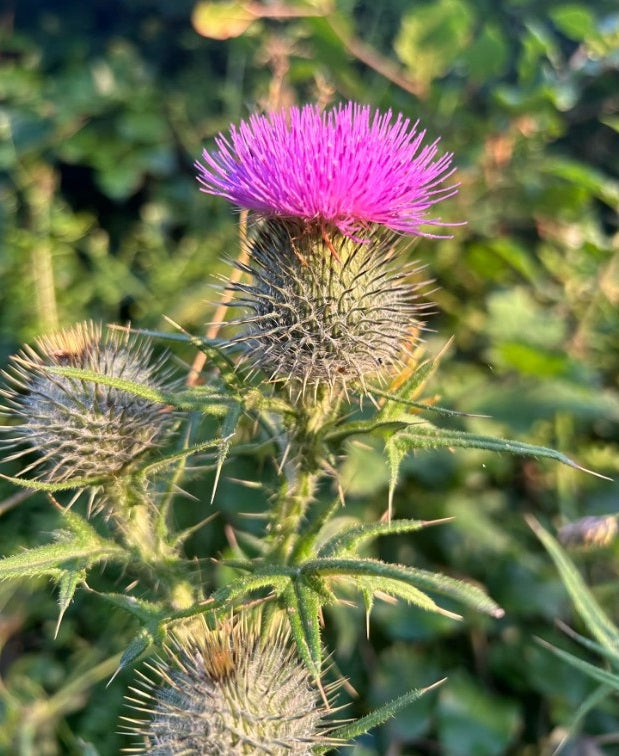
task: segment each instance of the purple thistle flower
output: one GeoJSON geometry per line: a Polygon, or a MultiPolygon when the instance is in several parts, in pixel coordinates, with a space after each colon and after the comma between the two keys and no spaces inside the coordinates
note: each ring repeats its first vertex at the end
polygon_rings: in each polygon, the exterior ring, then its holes
{"type": "Polygon", "coordinates": [[[323,113],[316,104],[265,115],[253,115],[238,126],[232,125],[228,137],[220,133],[215,140],[218,149],[211,153],[203,151],[204,164],[196,161],[203,192],[222,196],[237,205],[267,217],[296,218],[319,226],[332,225],[351,238],[374,223],[399,232],[436,238],[441,236],[424,231],[421,227],[453,225],[427,215],[433,205],[457,192],[457,184],[442,185],[454,172],[451,152],[437,157],[439,140],[424,146],[425,131],[417,131],[418,124],[398,114],[394,122],[391,110],[383,113],[349,101],[323,113]]]}

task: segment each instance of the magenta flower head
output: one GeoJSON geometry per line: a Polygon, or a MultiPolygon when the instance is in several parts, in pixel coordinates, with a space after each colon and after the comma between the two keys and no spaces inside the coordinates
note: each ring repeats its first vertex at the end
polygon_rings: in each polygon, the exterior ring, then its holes
{"type": "Polygon", "coordinates": [[[197,162],[198,178],[204,192],[222,196],[240,207],[270,218],[295,219],[322,229],[333,225],[344,235],[354,238],[375,224],[403,233],[421,236],[440,237],[432,228],[450,225],[431,213],[434,204],[457,193],[457,184],[444,184],[454,172],[451,153],[439,154],[438,140],[424,146],[426,132],[401,115],[394,117],[391,111],[381,113],[369,107],[350,102],[322,112],[316,104],[265,115],[253,115],[237,127],[232,125],[228,136],[221,134],[216,138],[217,151],[203,151],[203,163],[197,162]]]}

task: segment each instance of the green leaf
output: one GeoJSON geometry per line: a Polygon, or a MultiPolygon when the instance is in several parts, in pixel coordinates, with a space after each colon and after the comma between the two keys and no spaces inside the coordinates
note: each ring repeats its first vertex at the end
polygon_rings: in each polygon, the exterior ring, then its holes
{"type": "Polygon", "coordinates": [[[58,598],[59,610],[59,614],[53,638],[57,637],[64,614],[71,602],[78,586],[86,581],[87,574],[87,570],[83,569],[75,569],[73,570],[65,570],[57,581],[59,590],[58,598]]]}
{"type": "Polygon", "coordinates": [[[40,367],[47,372],[111,387],[121,390],[154,403],[169,404],[170,399],[173,399],[174,395],[164,391],[116,376],[106,375],[94,371],[77,368],[54,365],[46,365],[40,367]]]}
{"type": "Polygon", "coordinates": [[[281,596],[281,601],[287,615],[293,637],[300,655],[306,665],[316,680],[320,680],[322,657],[319,622],[320,612],[320,602],[316,593],[301,580],[297,580],[290,583],[281,596]]]}
{"type": "Polygon", "coordinates": [[[564,584],[581,618],[593,636],[606,648],[614,653],[619,647],[619,631],[614,624],[601,608],[573,563],[564,550],[549,532],[545,530],[535,518],[528,516],[527,521],[529,525],[543,544],[555,563],[564,584]]]}
{"type": "Polygon", "coordinates": [[[314,550],[316,542],[320,535],[322,529],[326,524],[331,522],[335,514],[342,505],[340,499],[335,499],[321,510],[302,531],[291,555],[290,562],[293,564],[297,564],[314,555],[314,550]]]}
{"type": "Polygon", "coordinates": [[[457,447],[478,449],[534,457],[543,457],[552,459],[570,467],[603,479],[609,479],[596,472],[583,467],[562,453],[550,448],[534,445],[523,442],[498,438],[461,431],[438,428],[427,423],[412,426],[398,434],[398,440],[405,449],[449,448],[457,447]]]}
{"type": "MultiPolygon", "coordinates": [[[[354,586],[364,594],[374,596],[379,592],[404,600],[424,610],[440,614],[456,620],[463,618],[459,615],[442,608],[424,592],[412,585],[399,579],[394,579],[383,576],[354,576],[354,586]]],[[[368,609],[368,605],[366,600],[366,612],[368,609]]]]}
{"type": "Polygon", "coordinates": [[[395,434],[385,442],[385,450],[389,464],[390,474],[388,494],[388,516],[391,521],[395,491],[398,481],[401,462],[410,450],[406,437],[403,437],[399,434],[395,434]]]}
{"type": "Polygon", "coordinates": [[[604,700],[613,692],[609,686],[603,685],[599,686],[579,705],[577,710],[571,715],[570,720],[569,727],[556,747],[554,753],[558,755],[563,750],[563,746],[578,733],[587,715],[592,711],[601,705],[604,700]]]}
{"type": "Polygon", "coordinates": [[[606,647],[586,637],[581,635],[565,624],[561,621],[557,621],[557,625],[568,635],[589,650],[606,658],[619,669],[619,647],[612,648],[606,647]]]}
{"type": "Polygon", "coordinates": [[[166,394],[168,401],[167,403],[179,410],[188,411],[198,411],[205,415],[216,417],[223,417],[230,406],[231,401],[236,403],[236,398],[218,391],[212,387],[200,386],[175,393],[170,393],[166,394]]]}
{"type": "Polygon", "coordinates": [[[0,474],[0,478],[20,487],[39,491],[52,493],[100,485],[105,482],[105,478],[100,477],[86,478],[75,478],[59,483],[53,483],[30,479],[24,479],[0,474]]]}
{"type": "Polygon", "coordinates": [[[416,78],[427,84],[447,73],[458,55],[470,43],[470,34],[473,18],[471,11],[467,4],[461,0],[437,0],[433,3],[416,5],[404,15],[400,31],[395,41],[394,48],[398,56],[416,78]]]}
{"type": "Polygon", "coordinates": [[[131,556],[121,547],[114,543],[104,540],[97,535],[73,534],[74,538],[65,532],[57,532],[57,537],[62,539],[55,543],[29,549],[0,560],[0,580],[47,576],[57,578],[63,574],[67,565],[73,570],[91,567],[98,562],[113,560],[120,562],[128,562],[131,556]]]}
{"type": "Polygon", "coordinates": [[[326,432],[324,437],[326,441],[331,442],[337,441],[340,442],[354,435],[361,435],[374,433],[378,432],[384,434],[394,432],[408,427],[411,422],[399,420],[398,421],[390,420],[381,421],[377,420],[371,420],[369,421],[359,421],[347,422],[332,430],[326,432]]]}
{"type": "Polygon", "coordinates": [[[213,448],[221,448],[226,439],[217,438],[185,448],[180,451],[168,455],[147,466],[138,472],[138,478],[146,478],[175,463],[183,460],[193,455],[198,454],[213,448]]]}
{"type": "Polygon", "coordinates": [[[204,0],[200,0],[194,7],[192,13],[192,23],[195,30],[198,34],[211,39],[226,40],[242,35],[256,20],[256,14],[250,10],[246,3],[230,1],[217,3],[204,0]]]}
{"type": "MultiPolygon", "coordinates": [[[[436,409],[432,406],[414,401],[414,397],[419,394],[435,374],[445,353],[451,346],[454,339],[450,339],[444,346],[437,355],[423,362],[411,371],[410,375],[392,392],[384,392],[379,389],[372,388],[372,392],[388,399],[378,413],[379,418],[385,420],[395,420],[399,419],[402,404],[425,410],[436,409]]],[[[440,411],[450,413],[447,409],[440,411]]]]}
{"type": "Polygon", "coordinates": [[[142,625],[146,625],[154,627],[161,623],[165,615],[164,606],[128,595],[108,592],[99,592],[92,589],[90,590],[110,603],[115,606],[128,612],[137,618],[142,625]]]}
{"type": "Polygon", "coordinates": [[[235,580],[231,583],[217,590],[212,596],[212,602],[204,607],[210,609],[231,608],[233,603],[238,600],[249,596],[253,591],[269,588],[280,594],[290,583],[290,577],[272,570],[263,574],[256,574],[239,578],[235,580]]]}
{"type": "Polygon", "coordinates": [[[437,732],[442,752],[454,756],[470,756],[470,754],[488,756],[507,753],[511,742],[518,732],[521,725],[520,707],[517,702],[503,696],[496,691],[486,691],[479,681],[462,670],[458,670],[450,677],[449,684],[442,689],[438,703],[433,712],[437,732]]]}
{"type": "Polygon", "coordinates": [[[619,674],[607,671],[590,663],[539,638],[537,638],[538,643],[549,650],[555,655],[570,665],[592,678],[598,682],[608,686],[619,693],[619,674]]]}
{"type": "Polygon", "coordinates": [[[615,209],[619,201],[619,182],[589,165],[578,161],[560,157],[554,157],[543,162],[544,169],[552,176],[558,177],[577,186],[581,189],[585,189],[615,209]]]}
{"type": "Polygon", "coordinates": [[[487,83],[492,77],[497,77],[503,73],[509,58],[508,47],[505,37],[499,25],[492,23],[486,23],[481,31],[475,38],[473,42],[464,53],[463,57],[467,65],[470,79],[483,84],[487,83]]]}
{"type": "Polygon", "coordinates": [[[599,36],[594,15],[584,4],[569,3],[565,3],[549,10],[549,16],[560,31],[570,38],[578,41],[599,36]]]}
{"type": "MultiPolygon", "coordinates": [[[[347,742],[366,733],[371,729],[380,725],[396,715],[400,711],[431,691],[443,684],[448,678],[444,678],[423,689],[415,689],[379,707],[371,713],[352,722],[334,729],[329,735],[333,738],[347,742]]],[[[325,753],[328,749],[320,749],[318,753],[325,753]]]]}
{"type": "Polygon", "coordinates": [[[118,666],[112,677],[108,683],[108,687],[117,675],[121,671],[140,657],[146,650],[150,646],[154,643],[154,637],[151,631],[143,627],[136,636],[132,640],[121,656],[118,666]]]}
{"type": "MultiPolygon", "coordinates": [[[[402,413],[400,409],[398,412],[398,405],[411,407],[419,410],[422,412],[430,412],[449,417],[487,417],[483,415],[476,415],[469,413],[450,409],[426,403],[403,398],[397,395],[375,388],[371,388],[371,394],[388,399],[390,408],[389,413],[393,415],[391,419],[398,421],[399,420],[405,421],[401,418],[402,413]]],[[[378,415],[382,417],[384,406],[378,415]]]]}
{"type": "Polygon", "coordinates": [[[373,539],[379,536],[413,532],[429,526],[447,522],[450,518],[445,518],[437,521],[407,520],[402,519],[388,522],[372,523],[349,528],[336,534],[325,542],[318,552],[318,557],[331,557],[356,550],[365,542],[373,539]]]}
{"type": "Polygon", "coordinates": [[[388,563],[371,559],[315,559],[304,563],[299,569],[304,572],[353,578],[360,576],[384,577],[390,580],[397,580],[453,598],[477,610],[498,618],[504,615],[503,610],[478,586],[440,574],[401,565],[388,563]]]}

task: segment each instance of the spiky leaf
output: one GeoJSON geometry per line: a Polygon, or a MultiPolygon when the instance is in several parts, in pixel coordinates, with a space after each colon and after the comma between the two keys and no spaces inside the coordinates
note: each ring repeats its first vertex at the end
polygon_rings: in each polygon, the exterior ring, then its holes
{"type": "Polygon", "coordinates": [[[598,682],[608,686],[619,693],[619,673],[608,671],[583,660],[572,654],[540,639],[537,639],[540,644],[571,666],[577,669],[598,682]]]}
{"type": "Polygon", "coordinates": [[[457,600],[475,609],[497,617],[503,616],[503,610],[478,586],[440,574],[402,565],[388,563],[371,559],[331,559],[308,560],[300,569],[304,572],[308,572],[326,576],[338,576],[354,578],[358,576],[372,576],[378,578],[384,577],[390,580],[402,581],[415,587],[445,595],[457,600]]]}
{"type": "MultiPolygon", "coordinates": [[[[447,677],[423,689],[415,689],[379,707],[370,714],[360,718],[349,724],[337,728],[331,733],[334,738],[347,742],[366,733],[371,729],[378,726],[393,717],[400,711],[445,682],[447,677]]],[[[318,753],[327,753],[325,748],[318,753]]]]}

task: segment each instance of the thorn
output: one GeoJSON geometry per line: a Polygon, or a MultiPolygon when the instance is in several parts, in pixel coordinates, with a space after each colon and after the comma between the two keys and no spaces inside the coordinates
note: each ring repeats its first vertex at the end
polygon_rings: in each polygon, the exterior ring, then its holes
{"type": "Polygon", "coordinates": [[[449,516],[451,517],[446,517],[433,520],[426,520],[422,521],[424,527],[426,527],[443,524],[449,522],[453,521],[457,518],[454,516],[449,516]]]}
{"type": "Polygon", "coordinates": [[[57,638],[61,623],[63,617],[68,605],[63,608],[60,609],[58,619],[55,628],[54,636],[53,637],[55,641],[57,638]]]}
{"type": "Polygon", "coordinates": [[[192,494],[181,487],[174,482],[173,487],[175,493],[185,498],[195,502],[199,502],[200,500],[198,497],[192,494]]]}
{"type": "Polygon", "coordinates": [[[235,483],[244,487],[256,490],[262,490],[264,486],[261,482],[257,481],[243,480],[243,479],[227,476],[226,480],[232,483],[235,483]]]}
{"type": "Polygon", "coordinates": [[[391,523],[392,519],[392,504],[391,499],[388,504],[388,508],[381,516],[379,521],[382,523],[391,523]]]}
{"type": "Polygon", "coordinates": [[[449,678],[445,677],[441,679],[423,689],[424,694],[425,693],[435,689],[444,684],[448,679],[449,678]]]}
{"type": "Polygon", "coordinates": [[[332,255],[337,261],[337,262],[341,264],[341,259],[335,249],[332,243],[327,234],[326,229],[323,222],[320,227],[321,235],[327,247],[330,251],[332,255]]]}
{"type": "MultiPolygon", "coordinates": [[[[387,518],[387,522],[392,522],[393,504],[395,489],[395,485],[390,485],[388,493],[388,503],[387,518]]],[[[384,522],[383,518],[380,519],[384,522]]]]}
{"type": "Polygon", "coordinates": [[[218,462],[215,473],[215,477],[212,491],[210,499],[210,504],[213,505],[216,493],[220,478],[220,476],[223,465],[224,460],[220,459],[218,462]]]}
{"type": "Polygon", "coordinates": [[[291,447],[291,443],[289,442],[286,447],[280,463],[279,464],[277,470],[278,475],[281,475],[285,464],[287,460],[291,447]]]}
{"type": "Polygon", "coordinates": [[[227,523],[224,528],[224,532],[229,545],[233,550],[238,552],[239,550],[238,539],[237,541],[236,535],[232,526],[227,523]]]}
{"type": "Polygon", "coordinates": [[[321,695],[321,697],[326,708],[329,709],[329,701],[319,674],[316,679],[316,683],[321,695]]]}
{"type": "Polygon", "coordinates": [[[119,663],[119,665],[112,675],[106,685],[106,689],[109,688],[109,687],[118,675],[122,669],[121,665],[119,663]]]}
{"type": "MultiPolygon", "coordinates": [[[[227,451],[226,447],[222,450],[224,451],[223,456],[220,451],[220,455],[216,467],[215,475],[215,479],[213,484],[213,488],[210,500],[210,504],[213,504],[220,478],[222,468],[225,461],[227,451]]],[[[235,434],[229,434],[228,436],[222,439],[222,444],[224,447],[228,446],[229,439],[235,434]]]]}

